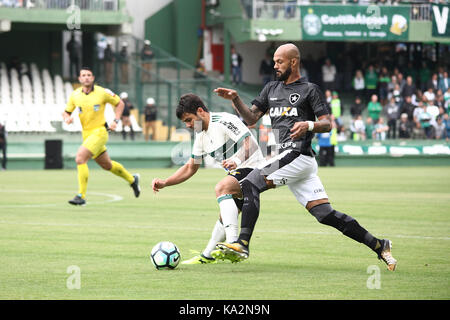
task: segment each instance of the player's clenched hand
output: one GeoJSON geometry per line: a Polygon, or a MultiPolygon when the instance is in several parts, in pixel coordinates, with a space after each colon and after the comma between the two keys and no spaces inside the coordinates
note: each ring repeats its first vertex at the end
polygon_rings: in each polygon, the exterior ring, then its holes
{"type": "Polygon", "coordinates": [[[73,121],[73,119],[70,115],[68,118],[67,116],[64,120],[66,124],[71,124],[73,121]]]}
{"type": "Polygon", "coordinates": [[[306,121],[301,121],[303,122],[296,122],[290,130],[291,134],[290,136],[292,140],[294,140],[298,139],[304,135],[305,135],[308,130],[309,125],[308,124],[306,121]]]}
{"type": "Polygon", "coordinates": [[[230,159],[226,159],[228,160],[223,160],[222,163],[223,168],[224,168],[229,171],[234,170],[237,168],[237,164],[235,163],[236,162],[230,159]]]}
{"type": "Polygon", "coordinates": [[[112,122],[108,125],[108,127],[111,131],[115,131],[117,127],[117,123],[114,121],[112,122]]]}
{"type": "Polygon", "coordinates": [[[154,178],[152,182],[152,188],[154,192],[154,193],[159,192],[160,189],[164,188],[166,184],[164,180],[158,178],[154,178]]]}
{"type": "Polygon", "coordinates": [[[214,92],[218,94],[218,96],[219,96],[225,99],[232,100],[238,96],[237,91],[232,89],[222,88],[218,88],[214,89],[214,92]]]}

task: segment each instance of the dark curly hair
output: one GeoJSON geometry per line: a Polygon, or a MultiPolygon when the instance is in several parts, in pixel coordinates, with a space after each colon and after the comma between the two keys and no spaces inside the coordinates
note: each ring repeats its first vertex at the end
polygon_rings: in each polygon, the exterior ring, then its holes
{"type": "Polygon", "coordinates": [[[176,115],[178,119],[182,119],[181,118],[184,113],[197,114],[197,109],[201,107],[204,111],[209,112],[207,108],[201,98],[196,95],[192,93],[188,93],[181,96],[176,110],[176,115]]]}

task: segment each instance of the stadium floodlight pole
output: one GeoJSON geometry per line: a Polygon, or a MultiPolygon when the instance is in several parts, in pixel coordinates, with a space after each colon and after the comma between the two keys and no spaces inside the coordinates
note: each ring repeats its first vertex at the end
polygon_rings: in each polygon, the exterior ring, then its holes
{"type": "Polygon", "coordinates": [[[172,122],[172,84],[170,81],[168,84],[168,117],[167,121],[168,127],[168,133],[167,140],[170,141],[172,133],[171,134],[172,122]]]}
{"type": "Polygon", "coordinates": [[[250,18],[255,19],[256,17],[256,11],[257,5],[256,0],[252,0],[252,17],[250,18]]]}
{"type": "Polygon", "coordinates": [[[230,34],[227,27],[227,22],[225,22],[224,25],[224,82],[229,83],[230,81],[230,57],[231,51],[230,46],[231,48],[230,41],[230,34]]]}
{"type": "MultiPolygon", "coordinates": [[[[118,67],[119,67],[118,63],[118,59],[116,57],[114,60],[114,91],[117,91],[118,89],[119,83],[118,85],[119,80],[119,78],[118,80],[119,74],[118,67]]],[[[115,51],[116,53],[119,52],[119,40],[116,36],[115,47],[115,51]]]]}

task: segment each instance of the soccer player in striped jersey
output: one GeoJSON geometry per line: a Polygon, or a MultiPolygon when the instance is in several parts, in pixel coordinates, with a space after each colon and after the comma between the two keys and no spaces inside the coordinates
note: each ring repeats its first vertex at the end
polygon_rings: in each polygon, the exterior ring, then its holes
{"type": "MultiPolygon", "coordinates": [[[[162,188],[179,184],[191,178],[198,170],[204,157],[208,155],[213,157],[217,161],[228,171],[228,175],[218,182],[215,188],[216,195],[220,210],[220,216],[214,227],[211,237],[206,247],[201,254],[181,263],[188,264],[216,263],[218,258],[225,258],[223,253],[215,248],[217,243],[223,241],[236,241],[238,237],[238,208],[233,197],[240,194],[240,187],[239,182],[264,159],[263,155],[255,139],[245,124],[236,116],[229,113],[210,112],[199,97],[190,93],[181,96],[176,112],[177,116],[189,129],[193,129],[195,133],[195,138],[192,150],[192,155],[189,161],[166,179],[155,178],[152,182],[153,192],[157,192],[162,188]]],[[[226,258],[232,260],[233,256],[226,258]]]]}
{"type": "Polygon", "coordinates": [[[67,124],[71,124],[73,120],[72,112],[78,107],[80,121],[82,126],[82,132],[83,142],[77,152],[75,161],[77,165],[78,179],[79,188],[78,193],[69,203],[73,205],[86,205],[86,196],[89,173],[87,162],[92,158],[104,169],[126,180],[133,190],[135,197],[139,197],[140,191],[138,174],[132,175],[119,163],[111,160],[107,152],[106,145],[108,138],[108,129],[114,131],[121,117],[124,107],[123,101],[115,94],[109,90],[97,85],[94,85],[95,77],[92,71],[85,67],[80,70],[79,79],[82,86],[72,92],[63,115],[63,119],[67,124]],[[115,118],[113,122],[109,124],[106,123],[104,113],[106,102],[115,107],[115,118]]]}

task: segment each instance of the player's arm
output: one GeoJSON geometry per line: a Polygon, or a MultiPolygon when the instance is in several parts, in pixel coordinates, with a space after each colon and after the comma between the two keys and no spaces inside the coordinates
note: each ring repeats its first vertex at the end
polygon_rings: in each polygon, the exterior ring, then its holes
{"type": "Polygon", "coordinates": [[[223,161],[222,164],[223,167],[228,170],[233,170],[237,168],[241,163],[249,159],[258,149],[259,148],[256,142],[251,136],[246,136],[248,137],[245,137],[242,144],[236,153],[230,158],[223,161]]]}
{"type": "Polygon", "coordinates": [[[231,100],[233,107],[239,114],[249,126],[254,125],[264,114],[255,104],[250,108],[243,102],[235,90],[224,88],[216,88],[214,91],[221,97],[228,100],[231,100]]]}
{"type": "Polygon", "coordinates": [[[319,117],[316,122],[309,121],[296,122],[291,129],[291,134],[290,136],[292,140],[296,140],[304,135],[309,131],[316,133],[323,133],[331,131],[331,115],[327,114],[319,117]]]}
{"type": "Polygon", "coordinates": [[[113,131],[114,131],[120,119],[124,109],[124,102],[120,99],[118,103],[115,107],[115,116],[114,121],[110,124],[107,126],[113,131]]]}
{"type": "Polygon", "coordinates": [[[233,107],[241,116],[248,125],[248,126],[252,126],[256,124],[260,118],[261,119],[264,115],[264,114],[256,105],[252,105],[252,107],[248,108],[242,101],[238,95],[232,102],[233,107]]]}
{"type": "Polygon", "coordinates": [[[124,104],[123,100],[120,100],[118,104],[115,107],[115,119],[120,120],[121,117],[124,109],[124,104]]]}
{"type": "Polygon", "coordinates": [[[62,114],[63,120],[66,124],[70,124],[73,122],[73,118],[71,115],[74,109],[75,109],[75,105],[72,98],[72,94],[69,98],[69,100],[67,103],[66,109],[64,110],[62,114]]]}
{"type": "Polygon", "coordinates": [[[325,98],[323,94],[317,86],[311,84],[311,89],[309,93],[307,98],[317,118],[317,121],[306,121],[296,122],[291,129],[291,134],[290,136],[292,140],[296,140],[304,135],[309,131],[316,133],[323,133],[331,131],[332,127],[331,112],[327,106],[325,98]]]}
{"type": "Polygon", "coordinates": [[[73,121],[73,117],[71,117],[71,113],[65,110],[62,114],[63,120],[66,124],[71,124],[73,121]]]}
{"type": "Polygon", "coordinates": [[[187,180],[193,176],[197,171],[200,166],[201,165],[195,162],[194,158],[191,158],[186,164],[179,168],[176,172],[166,179],[161,179],[157,178],[153,179],[152,184],[152,188],[154,192],[158,192],[161,189],[165,187],[179,184],[187,180]]]}

